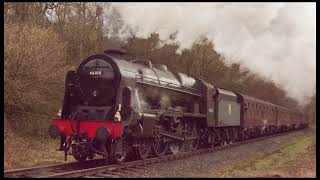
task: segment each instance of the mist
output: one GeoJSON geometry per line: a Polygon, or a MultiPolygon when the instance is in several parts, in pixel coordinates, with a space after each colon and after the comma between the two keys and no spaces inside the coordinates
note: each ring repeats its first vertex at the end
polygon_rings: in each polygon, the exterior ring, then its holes
{"type": "Polygon", "coordinates": [[[109,36],[117,36],[124,40],[133,34],[140,38],[148,38],[152,32],[158,33],[161,40],[166,43],[170,43],[169,39],[170,35],[175,34],[175,43],[179,44],[180,48],[176,53],[181,53],[181,50],[190,48],[194,42],[204,37],[213,42],[215,46],[215,50],[226,58],[227,63],[239,63],[243,66],[265,78],[272,80],[286,91],[288,96],[296,100],[302,105],[306,104],[308,99],[316,92],[316,3],[113,3],[108,5],[106,12],[110,15],[121,17],[122,21],[110,23],[107,25],[116,27],[121,30],[115,32],[109,31],[109,36]]]}

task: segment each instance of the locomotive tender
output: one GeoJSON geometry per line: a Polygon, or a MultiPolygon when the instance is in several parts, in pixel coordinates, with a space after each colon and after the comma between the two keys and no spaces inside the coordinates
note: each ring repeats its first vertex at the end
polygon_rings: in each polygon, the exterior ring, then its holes
{"type": "Polygon", "coordinates": [[[61,137],[60,150],[65,152],[65,160],[70,153],[76,160],[81,161],[92,158],[98,154],[103,156],[111,163],[120,163],[126,160],[135,158],[144,159],[150,156],[162,156],[168,153],[175,153],[192,150],[202,147],[217,146],[237,141],[305,127],[308,125],[306,118],[302,113],[291,111],[286,108],[264,101],[235,92],[229,91],[215,87],[205,81],[184,74],[169,71],[165,65],[152,64],[150,61],[138,59],[129,61],[124,60],[125,52],[121,50],[114,50],[110,49],[102,53],[94,54],[86,58],[78,67],[76,71],[68,71],[65,82],[65,93],[61,117],[53,120],[49,130],[49,135],[54,138],[61,137]]]}

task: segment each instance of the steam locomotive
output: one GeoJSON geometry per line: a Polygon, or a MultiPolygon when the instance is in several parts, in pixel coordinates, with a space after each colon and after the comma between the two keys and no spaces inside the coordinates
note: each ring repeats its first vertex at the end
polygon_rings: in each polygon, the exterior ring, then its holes
{"type": "Polygon", "coordinates": [[[130,61],[125,59],[126,51],[110,49],[100,53],[94,54],[88,57],[78,66],[77,70],[68,72],[65,81],[65,91],[61,117],[53,120],[49,130],[49,135],[53,138],[61,138],[60,150],[64,152],[66,161],[68,155],[72,155],[77,161],[84,161],[98,155],[104,156],[109,163],[119,163],[132,159],[143,159],[153,156],[162,156],[167,154],[193,150],[204,147],[217,146],[243,140],[306,127],[308,123],[305,115],[300,112],[292,111],[286,108],[242,94],[215,87],[207,82],[185,74],[169,71],[165,65],[153,64],[149,60],[135,59],[130,61]]]}

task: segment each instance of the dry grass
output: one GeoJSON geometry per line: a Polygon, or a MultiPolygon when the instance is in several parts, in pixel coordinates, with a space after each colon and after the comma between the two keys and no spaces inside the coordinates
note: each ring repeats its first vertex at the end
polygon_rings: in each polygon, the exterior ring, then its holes
{"type": "Polygon", "coordinates": [[[222,170],[208,174],[201,175],[201,177],[316,177],[316,162],[315,160],[316,156],[315,143],[316,145],[315,135],[315,131],[310,129],[303,137],[296,138],[288,143],[287,145],[280,149],[270,154],[266,155],[262,155],[258,153],[254,158],[231,165],[222,170]]]}
{"type": "MultiPolygon", "coordinates": [[[[51,139],[46,136],[40,137],[36,137],[28,136],[23,137],[11,134],[10,132],[5,135],[4,146],[4,167],[7,171],[7,169],[13,169],[31,167],[36,166],[56,163],[60,163],[64,162],[63,152],[59,151],[55,151],[59,148],[60,143],[59,140],[55,140],[51,139]]],[[[68,157],[68,162],[74,161],[72,157],[68,157]]]]}

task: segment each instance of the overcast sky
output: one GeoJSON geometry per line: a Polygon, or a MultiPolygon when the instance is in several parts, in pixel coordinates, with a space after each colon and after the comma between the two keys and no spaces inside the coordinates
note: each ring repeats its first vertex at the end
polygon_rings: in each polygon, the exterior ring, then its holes
{"type": "Polygon", "coordinates": [[[316,90],[316,19],[316,3],[112,3],[108,13],[113,13],[116,9],[124,23],[120,23],[122,30],[118,35],[125,39],[129,33],[129,29],[134,32],[137,37],[146,38],[153,32],[159,33],[162,40],[168,39],[169,35],[177,31],[176,41],[180,44],[181,48],[190,48],[193,42],[199,38],[205,36],[214,43],[217,51],[226,57],[227,61],[240,63],[252,71],[257,73],[266,78],[271,79],[276,83],[284,88],[290,97],[295,99],[302,104],[306,103],[305,99],[313,95],[316,90]]]}

